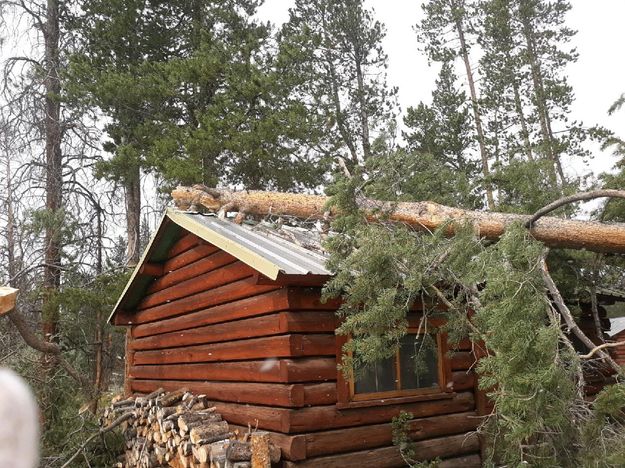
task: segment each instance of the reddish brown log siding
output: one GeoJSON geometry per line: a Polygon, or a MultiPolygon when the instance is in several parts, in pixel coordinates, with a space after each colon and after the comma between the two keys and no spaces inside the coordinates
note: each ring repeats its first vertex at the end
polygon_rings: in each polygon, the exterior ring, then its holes
{"type": "Polygon", "coordinates": [[[272,440],[281,448],[287,463],[305,461],[304,466],[403,466],[403,462],[392,442],[391,419],[402,411],[412,412],[416,419],[409,424],[423,458],[444,458],[442,467],[462,463],[466,466],[479,466],[477,438],[466,435],[478,425],[474,397],[475,375],[471,368],[475,361],[468,341],[459,344],[450,362],[454,392],[440,399],[342,410],[337,409],[335,313],[337,301],[321,302],[319,288],[292,286],[257,280],[258,276],[250,267],[192,235],[185,235],[172,247],[161,276],[155,279],[135,312],[129,314],[132,324],[128,335],[126,381],[126,391],[146,393],[160,387],[171,391],[182,387],[209,397],[226,420],[245,428],[249,423],[271,432],[272,440]]]}

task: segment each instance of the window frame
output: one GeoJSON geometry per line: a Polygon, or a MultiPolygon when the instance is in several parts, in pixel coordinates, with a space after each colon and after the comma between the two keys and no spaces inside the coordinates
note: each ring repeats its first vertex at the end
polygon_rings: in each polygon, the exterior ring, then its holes
{"type": "MultiPolygon", "coordinates": [[[[337,408],[354,408],[371,406],[388,405],[440,399],[451,398],[455,395],[453,387],[451,364],[448,351],[447,333],[439,331],[431,332],[425,330],[423,326],[419,328],[420,317],[410,317],[407,334],[430,334],[435,336],[437,346],[438,364],[438,386],[413,389],[397,389],[383,392],[355,393],[354,378],[346,379],[342,371],[338,370],[337,381],[337,408]]],[[[337,336],[337,362],[341,365],[343,353],[343,345],[352,339],[348,336],[337,336]]],[[[431,318],[427,320],[427,330],[438,327],[444,323],[442,319],[431,318]]],[[[401,374],[399,370],[400,354],[398,349],[395,355],[396,376],[401,383],[401,374]]]]}

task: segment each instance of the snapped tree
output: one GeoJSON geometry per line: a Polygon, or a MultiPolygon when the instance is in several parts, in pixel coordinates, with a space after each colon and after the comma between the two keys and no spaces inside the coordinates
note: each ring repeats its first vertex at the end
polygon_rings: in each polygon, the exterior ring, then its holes
{"type": "MultiPolygon", "coordinates": [[[[265,192],[238,192],[201,188],[178,188],[172,195],[179,206],[202,205],[213,211],[241,210],[255,215],[280,214],[302,217],[332,218],[334,233],[325,244],[332,255],[328,264],[335,274],[325,287],[326,296],[341,296],[343,300],[339,313],[343,321],[338,332],[352,336],[345,349],[352,355],[345,366],[352,372],[394,354],[408,328],[407,315],[412,304],[425,296],[446,307],[447,329],[452,342],[467,337],[487,350],[478,363],[481,388],[487,389],[496,409],[480,427],[490,441],[488,462],[510,464],[526,463],[542,466],[584,466],[594,459],[604,460],[608,465],[625,461],[622,408],[625,404],[625,387],[621,381],[621,368],[613,362],[603,345],[596,346],[577,325],[547,266],[550,251],[537,239],[543,235],[540,227],[555,223],[581,223],[591,230],[577,230],[579,246],[602,249],[593,234],[609,227],[601,224],[542,217],[547,213],[574,201],[604,196],[625,197],[623,191],[600,191],[562,199],[532,216],[504,215],[508,221],[498,233],[481,229],[487,219],[501,219],[499,214],[446,209],[430,203],[386,203],[364,198],[363,181],[353,177],[335,186],[333,198],[265,192]],[[597,365],[617,374],[615,384],[607,386],[592,402],[585,399],[585,370],[597,365]],[[572,344],[573,335],[589,349],[580,356],[572,344]],[[603,442],[599,444],[593,439],[600,433],[603,442]],[[489,237],[497,242],[484,242],[489,237]],[[466,309],[474,311],[470,318],[466,309]]],[[[549,241],[555,245],[570,247],[563,230],[560,238],[549,241]]],[[[625,237],[625,225],[610,225],[619,231],[625,237]]]]}

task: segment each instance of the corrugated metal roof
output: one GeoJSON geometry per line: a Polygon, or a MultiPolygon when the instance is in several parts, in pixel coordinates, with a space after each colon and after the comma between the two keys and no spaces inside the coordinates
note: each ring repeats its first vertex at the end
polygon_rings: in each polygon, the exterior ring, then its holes
{"type": "Polygon", "coordinates": [[[625,329],[625,317],[618,317],[616,318],[611,318],[610,321],[611,327],[609,333],[608,331],[608,336],[612,337],[621,332],[625,329]]]}
{"type": "MultiPolygon", "coordinates": [[[[231,241],[256,253],[277,266],[282,273],[292,275],[304,275],[308,274],[321,275],[331,275],[325,266],[328,257],[321,254],[307,249],[277,235],[272,234],[267,230],[255,231],[253,227],[235,224],[229,221],[220,219],[214,215],[208,215],[196,213],[180,213],[185,217],[189,218],[216,233],[231,241]]],[[[210,242],[210,239],[204,239],[210,242]]]]}
{"type": "Polygon", "coordinates": [[[291,275],[331,276],[331,272],[326,267],[327,256],[321,251],[313,251],[273,233],[265,227],[256,231],[254,227],[239,225],[210,214],[183,212],[173,209],[168,209],[148,246],[141,258],[109,318],[110,322],[119,310],[132,310],[140,301],[154,278],[141,272],[141,266],[146,263],[162,263],[166,258],[167,252],[185,229],[233,256],[274,281],[280,274],[291,275]]]}

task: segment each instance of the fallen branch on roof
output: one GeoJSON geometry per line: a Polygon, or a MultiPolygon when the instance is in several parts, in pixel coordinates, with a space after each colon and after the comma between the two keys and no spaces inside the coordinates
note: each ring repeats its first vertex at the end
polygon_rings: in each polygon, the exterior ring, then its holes
{"type": "MultiPolygon", "coordinates": [[[[509,225],[515,222],[527,224],[531,221],[531,232],[534,237],[551,247],[581,249],[610,253],[625,253],[625,224],[607,224],[595,222],[546,217],[533,221],[536,217],[529,215],[508,214],[495,212],[475,211],[454,208],[427,201],[394,203],[369,199],[360,199],[358,203],[360,207],[373,220],[377,220],[383,214],[392,221],[401,222],[423,230],[434,230],[452,221],[460,223],[471,222],[481,237],[492,240],[498,239],[509,225]]],[[[325,220],[328,215],[326,204],[329,198],[324,196],[264,191],[236,191],[196,186],[192,187],[179,187],[172,192],[175,203],[181,209],[185,210],[195,206],[202,206],[214,212],[242,212],[257,215],[288,215],[303,219],[325,220]]],[[[454,231],[454,227],[451,223],[448,228],[450,236],[454,231]]],[[[330,211],[330,216],[337,213],[330,211]]]]}

